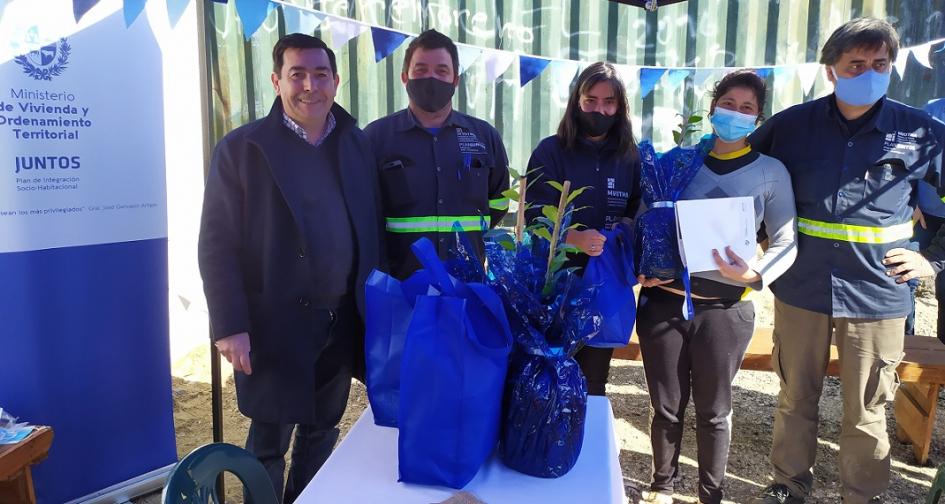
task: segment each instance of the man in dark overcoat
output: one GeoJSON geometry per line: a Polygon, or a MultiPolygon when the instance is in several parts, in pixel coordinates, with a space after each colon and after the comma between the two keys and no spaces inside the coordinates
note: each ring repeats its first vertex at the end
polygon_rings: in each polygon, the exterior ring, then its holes
{"type": "Polygon", "coordinates": [[[234,369],[239,410],[252,421],[245,446],[266,466],[277,494],[288,504],[294,500],[329,455],[339,435],[337,426],[345,409],[352,377],[363,373],[363,282],[378,263],[381,235],[375,163],[370,145],[355,121],[334,99],[339,81],[334,53],[319,38],[293,33],[280,39],[274,47],[272,82],[278,95],[268,116],[238,128],[226,135],[215,148],[206,185],[199,241],[199,261],[215,344],[234,369]],[[283,493],[284,459],[294,432],[290,469],[283,493]]]}

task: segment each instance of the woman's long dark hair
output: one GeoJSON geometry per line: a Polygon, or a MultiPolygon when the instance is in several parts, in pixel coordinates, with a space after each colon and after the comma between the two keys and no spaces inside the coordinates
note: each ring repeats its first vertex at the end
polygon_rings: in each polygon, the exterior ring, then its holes
{"type": "Polygon", "coordinates": [[[636,158],[637,154],[636,142],[633,136],[626,90],[624,84],[613,66],[606,62],[596,62],[585,69],[579,76],[571,92],[564,115],[558,127],[557,135],[567,149],[572,149],[583,136],[578,119],[578,115],[581,110],[580,105],[580,99],[582,95],[588,93],[592,87],[601,82],[610,82],[613,88],[614,94],[618,107],[615,114],[616,119],[608,133],[608,137],[615,136],[618,142],[617,151],[619,156],[630,159],[636,158]]]}

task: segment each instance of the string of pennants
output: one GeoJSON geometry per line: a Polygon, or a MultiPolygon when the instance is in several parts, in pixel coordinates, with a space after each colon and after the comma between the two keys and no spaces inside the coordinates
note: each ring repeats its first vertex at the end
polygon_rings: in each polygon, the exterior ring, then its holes
{"type": "MultiPolygon", "coordinates": [[[[393,53],[397,48],[413,39],[416,35],[288,3],[282,0],[232,0],[242,23],[245,40],[249,40],[275,8],[282,7],[287,32],[312,33],[320,27],[331,32],[331,45],[338,50],[355,38],[370,31],[373,44],[375,61],[379,62],[393,53]]],[[[581,61],[538,56],[457,43],[460,75],[477,63],[481,63],[485,81],[492,83],[514,66],[518,69],[519,85],[523,87],[549,69],[563,81],[570,82],[578,72],[591,63],[581,61]]],[[[664,91],[674,91],[690,77],[695,86],[703,86],[710,78],[732,71],[735,67],[668,67],[614,64],[629,86],[638,81],[640,98],[645,98],[659,85],[664,91]]],[[[818,62],[754,67],[754,71],[763,78],[773,77],[776,82],[788,82],[797,77],[805,93],[809,93],[816,81],[822,66],[818,62]]],[[[901,49],[893,67],[902,79],[912,58],[925,68],[931,68],[930,51],[933,45],[945,42],[944,38],[901,49]]],[[[143,10],[147,0],[123,0],[125,22],[129,27],[143,10]]],[[[168,13],[172,26],[176,24],[190,0],[166,0],[168,13]]],[[[73,8],[76,21],[100,0],[73,0],[73,8]]],[[[218,3],[228,3],[228,0],[212,0],[218,3]]]]}

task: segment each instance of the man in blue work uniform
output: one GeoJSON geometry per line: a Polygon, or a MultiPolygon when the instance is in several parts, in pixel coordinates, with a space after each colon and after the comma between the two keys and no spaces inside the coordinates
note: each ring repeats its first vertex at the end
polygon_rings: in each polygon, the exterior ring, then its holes
{"type": "Polygon", "coordinates": [[[925,180],[942,192],[943,137],[945,126],[923,112],[884,97],[900,43],[894,29],[885,21],[861,17],[839,27],[825,43],[820,60],[836,90],[834,94],[784,110],[762,125],[749,139],[754,149],[783,161],[791,174],[798,215],[798,256],[792,268],[772,285],[776,296],[773,365],[781,380],[771,453],[775,482],[763,491],[760,501],[766,504],[801,503],[810,494],[817,446],[818,407],[833,335],[841,362],[843,418],[840,440],[840,474],[844,504],[873,502],[889,486],[889,443],[886,431],[885,403],[893,398],[897,384],[896,368],[903,355],[904,321],[911,308],[908,279],[931,275],[943,266],[941,253],[927,257],[907,249],[911,236],[916,182],[925,180]]]}
{"type": "Polygon", "coordinates": [[[390,273],[402,280],[420,267],[409,246],[419,238],[427,237],[437,246],[440,258],[447,258],[456,247],[455,225],[468,235],[481,259],[484,251],[481,235],[484,227],[494,227],[507,212],[508,204],[502,194],[509,186],[508,157],[498,131],[486,122],[452,109],[451,100],[459,81],[457,48],[450,38],[434,30],[428,30],[413,40],[407,48],[401,76],[409,98],[408,108],[370,123],[365,130],[374,147],[379,167],[387,239],[386,243],[390,273]]]}

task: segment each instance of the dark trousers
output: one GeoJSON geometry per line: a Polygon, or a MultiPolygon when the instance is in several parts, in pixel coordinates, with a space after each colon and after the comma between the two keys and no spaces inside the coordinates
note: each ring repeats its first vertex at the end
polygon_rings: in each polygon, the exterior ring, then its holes
{"type": "Polygon", "coordinates": [[[587,386],[588,394],[601,396],[605,395],[605,387],[608,379],[610,364],[614,349],[612,348],[597,348],[585,346],[578,351],[575,355],[575,359],[578,363],[587,381],[587,386]]]}
{"type": "MultiPolygon", "coordinates": [[[[339,436],[338,424],[344,414],[349,394],[353,368],[357,356],[353,355],[357,346],[353,344],[359,324],[353,307],[337,311],[336,322],[330,330],[327,345],[315,363],[316,383],[315,399],[316,409],[315,423],[309,424],[287,424],[251,421],[245,448],[255,455],[266,468],[278,496],[282,496],[282,503],[292,504],[330,455],[339,436]],[[289,448],[292,440],[291,462],[288,475],[283,489],[285,470],[285,456],[289,448]]],[[[244,494],[244,502],[251,503],[249,496],[244,494]]]]}
{"type": "Polygon", "coordinates": [[[640,299],[637,317],[637,326],[647,383],[652,405],[651,436],[654,469],[651,490],[671,495],[678,472],[678,461],[682,444],[684,416],[691,392],[696,412],[696,433],[699,480],[698,495],[703,504],[718,504],[723,498],[722,488],[731,437],[732,384],[751,339],[754,322],[754,308],[750,301],[727,302],[696,302],[694,319],[686,322],[681,315],[682,297],[654,288],[644,290],[640,299]]]}

